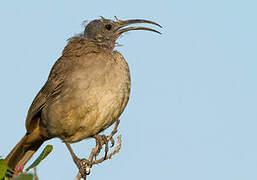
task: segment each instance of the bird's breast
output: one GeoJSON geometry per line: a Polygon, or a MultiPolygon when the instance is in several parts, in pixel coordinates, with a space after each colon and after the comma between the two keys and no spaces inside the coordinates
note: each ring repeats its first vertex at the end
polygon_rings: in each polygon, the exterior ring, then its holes
{"type": "Polygon", "coordinates": [[[69,142],[76,142],[96,134],[113,124],[118,118],[123,111],[129,99],[130,87],[130,77],[128,65],[122,56],[118,52],[111,54],[106,54],[102,55],[100,54],[88,56],[80,59],[77,65],[66,80],[62,90],[62,92],[58,99],[51,103],[46,109],[47,118],[46,119],[49,131],[54,136],[60,137],[63,140],[69,142]]]}

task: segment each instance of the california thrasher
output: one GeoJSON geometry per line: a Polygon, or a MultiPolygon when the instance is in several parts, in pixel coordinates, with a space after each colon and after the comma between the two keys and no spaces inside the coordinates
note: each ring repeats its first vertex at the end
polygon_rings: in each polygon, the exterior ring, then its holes
{"type": "Polygon", "coordinates": [[[16,165],[26,163],[42,144],[46,140],[57,137],[67,144],[80,141],[87,138],[92,137],[112,125],[119,117],[123,111],[128,101],[130,92],[130,75],[128,65],[123,57],[118,51],[114,51],[116,40],[125,32],[133,30],[146,30],[160,33],[153,29],[145,27],[126,27],[129,25],[137,23],[146,23],[161,26],[154,22],[147,20],[140,19],[126,20],[113,20],[102,18],[91,21],[85,28],[83,36],[76,36],[70,39],[63,51],[61,56],[56,62],[52,68],[47,81],[35,98],[29,109],[26,120],[26,127],[27,131],[25,135],[9,154],[6,158],[8,166],[14,169],[16,165]]]}

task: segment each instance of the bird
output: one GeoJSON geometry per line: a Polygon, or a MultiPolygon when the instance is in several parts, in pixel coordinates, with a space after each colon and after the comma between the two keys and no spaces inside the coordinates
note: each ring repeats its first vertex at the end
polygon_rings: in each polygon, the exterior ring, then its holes
{"type": "Polygon", "coordinates": [[[9,167],[13,169],[20,164],[25,165],[27,162],[45,141],[54,138],[60,138],[70,148],[70,143],[74,143],[97,135],[118,120],[129,100],[131,83],[130,78],[130,72],[128,64],[121,53],[114,49],[119,38],[125,32],[137,30],[145,30],[155,32],[160,34],[160,32],[154,29],[142,26],[128,26],[136,24],[143,23],[155,25],[161,27],[161,25],[149,20],[141,19],[119,20],[116,16],[114,20],[102,17],[93,20],[86,25],[83,33],[69,39],[67,44],[63,49],[61,57],[57,59],[51,70],[46,82],[34,99],[28,111],[25,124],[26,128],[26,133],[8,155],[5,159],[9,167]]]}

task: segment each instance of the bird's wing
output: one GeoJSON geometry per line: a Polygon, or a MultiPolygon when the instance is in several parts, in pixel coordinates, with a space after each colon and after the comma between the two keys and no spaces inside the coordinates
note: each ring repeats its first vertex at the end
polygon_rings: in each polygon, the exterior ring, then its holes
{"type": "Polygon", "coordinates": [[[29,132],[35,128],[35,126],[32,127],[30,124],[31,124],[33,118],[38,115],[41,110],[45,105],[46,101],[46,97],[42,92],[43,87],[37,95],[33,101],[29,109],[26,120],[26,128],[28,132],[29,132]]]}
{"type": "Polygon", "coordinates": [[[33,101],[29,109],[26,120],[26,125],[27,131],[33,130],[36,127],[34,126],[38,123],[33,119],[39,119],[34,117],[40,117],[40,113],[43,107],[47,104],[48,100],[53,100],[60,94],[65,80],[69,73],[68,71],[72,71],[71,67],[73,67],[72,64],[75,63],[75,59],[83,55],[83,54],[87,54],[93,52],[95,53],[98,52],[98,47],[93,46],[92,48],[87,48],[90,46],[90,42],[88,42],[84,39],[80,37],[73,37],[68,43],[64,49],[61,57],[57,60],[52,69],[49,76],[47,81],[40,91],[39,92],[33,101]]]}
{"type": "Polygon", "coordinates": [[[26,128],[28,132],[34,129],[37,122],[32,121],[37,118],[34,118],[40,116],[40,114],[42,109],[47,103],[49,99],[54,98],[60,94],[65,78],[65,73],[69,67],[68,62],[69,64],[69,60],[65,59],[66,57],[61,56],[56,62],[51,71],[47,81],[40,91],[39,92],[33,101],[29,109],[26,120],[26,128]]]}

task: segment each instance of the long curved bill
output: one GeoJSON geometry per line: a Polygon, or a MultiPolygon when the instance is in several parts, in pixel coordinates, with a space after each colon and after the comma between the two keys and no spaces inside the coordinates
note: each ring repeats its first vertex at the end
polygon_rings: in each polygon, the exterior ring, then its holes
{"type": "Polygon", "coordinates": [[[153,29],[146,27],[138,26],[140,27],[135,26],[137,27],[132,26],[132,27],[123,28],[123,27],[133,24],[143,23],[156,25],[157,26],[161,28],[163,27],[157,23],[156,23],[152,21],[141,19],[133,19],[131,20],[125,20],[127,21],[118,20],[119,26],[117,30],[117,33],[120,35],[125,32],[133,30],[145,30],[155,32],[161,34],[160,32],[154,29],[153,29]]]}

